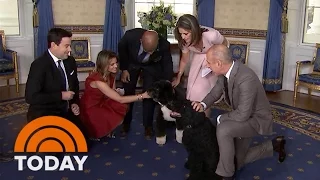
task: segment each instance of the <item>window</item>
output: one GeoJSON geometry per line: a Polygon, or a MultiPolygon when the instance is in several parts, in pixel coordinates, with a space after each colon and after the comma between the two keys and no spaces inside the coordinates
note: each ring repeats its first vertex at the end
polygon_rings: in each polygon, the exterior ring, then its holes
{"type": "Polygon", "coordinates": [[[320,41],[320,1],[318,0],[306,0],[305,12],[304,29],[303,39],[303,43],[319,43],[320,41]]]}
{"type": "MultiPolygon", "coordinates": [[[[194,0],[161,0],[163,1],[165,6],[171,5],[173,8],[174,13],[176,13],[178,17],[184,14],[194,14],[194,0]]],[[[138,16],[138,12],[147,12],[151,10],[152,6],[161,4],[160,3],[160,0],[135,0],[135,12],[134,10],[135,16],[135,25],[134,23],[135,28],[141,28],[141,24],[137,21],[139,20],[138,16]]],[[[170,31],[169,29],[168,34],[172,34],[172,30],[170,31]]]]}
{"type": "Polygon", "coordinates": [[[18,0],[0,0],[0,29],[4,31],[6,35],[19,35],[20,33],[19,26],[18,7],[18,0]]]}

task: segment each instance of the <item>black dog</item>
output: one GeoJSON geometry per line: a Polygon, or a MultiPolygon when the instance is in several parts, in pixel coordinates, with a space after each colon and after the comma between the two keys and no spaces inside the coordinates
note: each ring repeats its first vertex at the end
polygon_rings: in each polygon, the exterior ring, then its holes
{"type": "Polygon", "coordinates": [[[190,171],[189,180],[208,180],[221,179],[215,173],[219,159],[219,150],[217,141],[216,136],[216,128],[211,124],[210,120],[206,117],[204,112],[198,112],[193,109],[191,102],[185,99],[180,99],[177,97],[177,93],[169,81],[159,81],[154,83],[152,87],[148,90],[148,94],[157,102],[162,106],[161,111],[163,109],[164,119],[173,118],[176,120],[176,125],[178,130],[183,130],[183,134],[182,141],[188,153],[188,161],[186,164],[190,171]]]}
{"type": "MultiPolygon", "coordinates": [[[[173,89],[171,85],[169,87],[170,81],[166,81],[162,81],[156,82],[147,90],[150,95],[153,99],[153,100],[161,105],[161,109],[163,114],[163,118],[157,118],[156,123],[156,143],[160,145],[162,145],[166,143],[166,128],[168,127],[169,123],[175,123],[176,119],[170,117],[170,112],[172,111],[166,107],[168,106],[163,106],[163,104],[169,104],[168,100],[172,101],[176,101],[185,99],[185,94],[179,87],[175,89],[173,89]]],[[[179,126],[179,124],[175,124],[176,128],[176,140],[178,143],[182,143],[182,134],[183,130],[182,126],[179,126]]]]}

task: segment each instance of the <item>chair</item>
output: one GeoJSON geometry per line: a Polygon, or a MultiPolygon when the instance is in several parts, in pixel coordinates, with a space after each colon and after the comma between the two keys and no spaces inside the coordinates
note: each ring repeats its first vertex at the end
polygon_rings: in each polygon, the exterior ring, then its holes
{"type": "Polygon", "coordinates": [[[6,48],[5,41],[5,34],[3,30],[0,30],[0,74],[0,79],[4,79],[7,80],[7,84],[9,87],[9,80],[13,78],[15,79],[16,87],[16,92],[19,93],[19,76],[17,58],[17,52],[14,51],[6,48]]]}
{"type": "Polygon", "coordinates": [[[77,65],[77,71],[80,72],[88,72],[89,74],[93,71],[95,67],[95,63],[91,61],[90,40],[90,38],[88,37],[73,37],[71,43],[71,50],[72,48],[71,55],[75,58],[77,65]]]}
{"type": "Polygon", "coordinates": [[[300,61],[296,62],[297,66],[296,67],[295,84],[294,91],[294,102],[295,102],[297,95],[298,90],[298,86],[303,86],[307,88],[308,88],[308,94],[311,95],[311,91],[314,90],[320,90],[320,44],[316,44],[316,50],[312,61],[300,61]],[[306,65],[313,66],[313,70],[311,73],[301,74],[300,75],[300,70],[301,66],[305,66],[306,65]]]}
{"type": "Polygon", "coordinates": [[[247,65],[248,61],[249,47],[250,49],[250,43],[245,41],[229,41],[230,46],[229,47],[233,60],[237,61],[241,61],[242,63],[247,65]]]}

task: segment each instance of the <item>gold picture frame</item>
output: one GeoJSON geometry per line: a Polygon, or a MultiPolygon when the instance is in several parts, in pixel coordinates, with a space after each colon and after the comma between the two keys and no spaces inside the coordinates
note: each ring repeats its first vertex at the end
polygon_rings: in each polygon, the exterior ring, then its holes
{"type": "Polygon", "coordinates": [[[75,59],[77,61],[91,61],[91,49],[90,38],[88,37],[73,37],[71,41],[71,54],[75,59]]]}
{"type": "Polygon", "coordinates": [[[250,42],[246,41],[234,41],[230,40],[229,43],[229,48],[231,52],[232,57],[235,61],[240,60],[242,63],[247,65],[248,63],[248,59],[250,46],[250,42]]]}

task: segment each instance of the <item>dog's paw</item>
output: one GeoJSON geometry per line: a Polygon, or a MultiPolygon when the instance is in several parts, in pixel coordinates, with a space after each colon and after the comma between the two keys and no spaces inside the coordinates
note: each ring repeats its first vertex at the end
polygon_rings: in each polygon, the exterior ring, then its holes
{"type": "Polygon", "coordinates": [[[156,143],[159,145],[164,145],[166,142],[166,135],[161,137],[156,137],[156,143]]]}
{"type": "Polygon", "coordinates": [[[184,130],[180,130],[176,129],[176,140],[178,143],[182,143],[183,131],[184,130]]]}
{"type": "Polygon", "coordinates": [[[169,121],[174,121],[175,123],[176,119],[172,118],[170,115],[170,114],[172,111],[165,106],[164,106],[162,107],[161,108],[162,113],[163,111],[163,116],[164,120],[169,121]]]}

